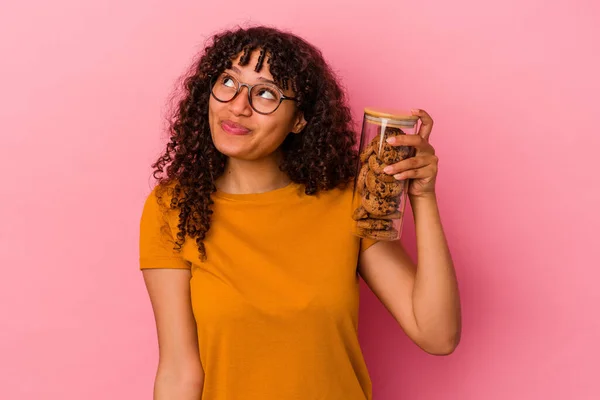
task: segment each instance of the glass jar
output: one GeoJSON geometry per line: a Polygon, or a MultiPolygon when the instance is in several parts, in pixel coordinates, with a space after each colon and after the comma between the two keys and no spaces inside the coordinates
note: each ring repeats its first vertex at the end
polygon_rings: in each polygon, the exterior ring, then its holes
{"type": "Polygon", "coordinates": [[[408,180],[399,180],[383,172],[383,168],[415,155],[415,147],[405,146],[393,146],[387,143],[386,139],[393,136],[408,134],[417,134],[418,116],[396,110],[365,108],[359,146],[359,157],[353,195],[352,214],[354,234],[360,237],[378,240],[397,240],[401,237],[405,207],[407,198],[408,180]]]}

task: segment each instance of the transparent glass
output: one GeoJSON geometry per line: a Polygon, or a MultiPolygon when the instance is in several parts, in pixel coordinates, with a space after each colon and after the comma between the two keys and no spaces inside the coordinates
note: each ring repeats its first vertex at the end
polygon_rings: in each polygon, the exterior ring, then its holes
{"type": "Polygon", "coordinates": [[[369,110],[364,113],[363,122],[359,146],[359,157],[352,204],[353,233],[359,237],[380,240],[399,240],[402,233],[404,213],[407,199],[408,180],[398,180],[382,171],[388,165],[394,164],[404,159],[415,156],[415,148],[408,146],[393,146],[387,143],[386,139],[392,136],[417,133],[417,126],[418,118],[409,114],[380,112],[369,110]]]}

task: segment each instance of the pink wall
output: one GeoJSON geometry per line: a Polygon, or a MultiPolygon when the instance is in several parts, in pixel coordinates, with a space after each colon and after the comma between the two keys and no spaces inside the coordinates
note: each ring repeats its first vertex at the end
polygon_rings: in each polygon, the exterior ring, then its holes
{"type": "MultiPolygon", "coordinates": [[[[0,120],[2,124],[0,147],[3,156],[0,258],[0,399],[149,399],[157,354],[152,314],[137,263],[138,224],[142,203],[149,189],[149,165],[161,148],[162,110],[174,82],[210,33],[238,22],[267,23],[294,30],[319,46],[343,79],[358,119],[363,106],[374,104],[425,108],[436,120],[432,141],[440,156],[439,195],[443,218],[458,270],[464,307],[464,332],[460,348],[448,358],[429,356],[413,346],[369,292],[364,292],[360,332],[378,400],[407,399],[600,399],[597,365],[600,355],[598,230],[600,194],[596,163],[600,144],[599,77],[600,5],[592,1],[505,0],[492,3],[472,0],[379,1],[361,2],[304,0],[289,5],[281,1],[177,2],[106,0],[102,2],[61,1],[4,2],[0,8],[0,120]]],[[[410,222],[405,231],[405,243],[413,249],[415,232],[410,222]]]]}

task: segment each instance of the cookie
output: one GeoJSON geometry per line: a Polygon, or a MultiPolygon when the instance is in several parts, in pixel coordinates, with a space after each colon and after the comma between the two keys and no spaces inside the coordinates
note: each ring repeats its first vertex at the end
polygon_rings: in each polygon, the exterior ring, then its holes
{"type": "Polygon", "coordinates": [[[394,228],[386,230],[362,229],[358,229],[357,232],[359,236],[366,237],[371,239],[380,240],[389,240],[387,241],[395,240],[399,238],[399,232],[394,228]]]}
{"type": "Polygon", "coordinates": [[[379,159],[381,160],[382,159],[378,156],[382,153],[384,147],[388,145],[388,152],[389,150],[390,145],[385,142],[387,136],[382,137],[378,135],[372,139],[372,140],[369,145],[371,149],[372,153],[373,153],[377,154],[379,159]]]}
{"type": "Polygon", "coordinates": [[[364,164],[360,170],[358,175],[357,182],[357,188],[359,193],[362,194],[364,191],[366,183],[366,177],[369,171],[369,166],[368,164],[364,164]]]}
{"type": "Polygon", "coordinates": [[[370,145],[377,155],[379,160],[388,165],[395,164],[403,159],[403,153],[397,149],[399,148],[391,145],[384,141],[380,146],[379,142],[379,138],[376,138],[378,143],[370,145]]]}
{"type": "Polygon", "coordinates": [[[399,211],[391,212],[393,213],[380,216],[374,216],[368,213],[365,208],[361,205],[355,209],[352,215],[352,219],[356,221],[369,218],[385,220],[400,219],[402,218],[402,213],[399,211]]]}
{"type": "Polygon", "coordinates": [[[395,199],[387,199],[379,197],[372,193],[367,192],[363,195],[362,199],[362,204],[366,211],[373,216],[378,217],[387,215],[392,213],[396,211],[398,205],[395,199]]]}
{"type": "Polygon", "coordinates": [[[361,219],[367,218],[369,215],[365,208],[362,206],[360,206],[354,210],[352,217],[355,221],[357,221],[361,219]]]}
{"type": "MultiPolygon", "coordinates": [[[[389,214],[388,214],[381,216],[380,216],[376,218],[388,220],[395,219],[400,219],[402,218],[402,214],[400,211],[396,211],[389,214]]],[[[368,213],[367,215],[369,216],[368,213]]]]}
{"type": "Polygon", "coordinates": [[[366,163],[369,157],[374,151],[374,149],[372,145],[370,145],[366,147],[360,155],[360,159],[361,163],[366,163]]]}
{"type": "Polygon", "coordinates": [[[378,155],[379,159],[383,161],[386,165],[392,165],[397,163],[404,159],[402,156],[402,153],[392,146],[388,144],[383,146],[381,151],[378,155]]]}
{"type": "Polygon", "coordinates": [[[369,168],[374,172],[378,174],[380,174],[384,173],[383,169],[385,166],[382,161],[378,159],[376,154],[373,154],[369,157],[368,162],[369,168]]]}
{"type": "Polygon", "coordinates": [[[368,163],[370,170],[374,172],[377,176],[380,181],[389,182],[396,182],[395,178],[391,175],[384,173],[382,169],[386,166],[377,158],[376,154],[372,154],[369,158],[368,163]]]}
{"type": "Polygon", "coordinates": [[[399,196],[402,192],[404,186],[403,182],[398,181],[392,182],[379,181],[373,171],[367,171],[365,182],[367,191],[375,194],[379,197],[395,197],[399,196]]]}
{"type": "Polygon", "coordinates": [[[389,136],[394,136],[406,134],[400,128],[392,127],[393,126],[388,126],[387,128],[386,126],[385,134],[389,136]]]}
{"type": "Polygon", "coordinates": [[[368,218],[366,219],[362,219],[357,222],[357,228],[362,229],[383,230],[387,230],[393,228],[393,224],[392,220],[378,219],[368,218]]]}
{"type": "Polygon", "coordinates": [[[410,146],[393,146],[384,141],[391,137],[393,137],[406,134],[401,129],[393,127],[387,127],[382,139],[381,135],[376,135],[370,142],[369,147],[371,152],[375,151],[379,159],[385,164],[390,165],[401,161],[414,155],[414,148],[410,146]]]}
{"type": "Polygon", "coordinates": [[[399,156],[399,161],[409,158],[414,156],[415,152],[415,148],[411,146],[396,146],[397,151],[399,156]]]}
{"type": "Polygon", "coordinates": [[[393,127],[388,126],[385,130],[383,135],[381,135],[381,131],[379,130],[377,134],[372,138],[370,143],[368,144],[372,145],[375,149],[377,149],[382,140],[384,143],[387,138],[394,136],[403,135],[405,134],[401,129],[393,127]]]}

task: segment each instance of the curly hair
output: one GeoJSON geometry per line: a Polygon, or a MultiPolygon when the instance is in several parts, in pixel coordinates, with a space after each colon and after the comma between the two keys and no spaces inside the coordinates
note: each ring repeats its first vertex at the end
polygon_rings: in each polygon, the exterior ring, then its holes
{"type": "Polygon", "coordinates": [[[169,140],[163,153],[152,166],[154,178],[158,180],[157,197],[161,198],[164,190],[169,186],[171,198],[169,209],[178,211],[179,218],[175,249],[180,249],[187,237],[194,238],[202,261],[206,261],[206,250],[203,242],[210,227],[213,200],[210,195],[216,191],[215,180],[224,173],[226,156],[217,150],[212,141],[208,116],[211,76],[217,76],[232,66],[232,62],[241,54],[240,65],[247,65],[253,51],[261,51],[255,70],[259,72],[266,63],[276,82],[286,90],[290,84],[295,93],[298,109],[303,112],[307,124],[300,134],[288,135],[281,145],[283,159],[280,168],[295,183],[303,184],[307,195],[347,185],[356,175],[357,154],[355,133],[352,127],[352,117],[343,91],[319,50],[298,36],[273,28],[260,26],[224,31],[213,36],[198,59],[183,78],[182,96],[169,119],[169,140]]]}

